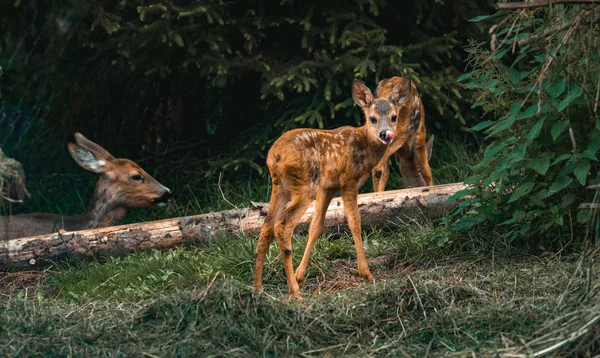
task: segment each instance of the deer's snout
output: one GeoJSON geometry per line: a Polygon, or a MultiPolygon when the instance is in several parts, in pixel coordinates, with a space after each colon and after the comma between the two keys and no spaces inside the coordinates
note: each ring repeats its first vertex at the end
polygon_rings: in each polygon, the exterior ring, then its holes
{"type": "Polygon", "coordinates": [[[159,205],[166,205],[170,199],[171,199],[172,195],[171,191],[168,189],[166,189],[159,197],[155,198],[155,203],[159,205]]]}
{"type": "Polygon", "coordinates": [[[379,134],[380,139],[386,142],[390,142],[393,137],[393,133],[394,134],[391,130],[384,130],[386,131],[381,131],[379,134]]]}

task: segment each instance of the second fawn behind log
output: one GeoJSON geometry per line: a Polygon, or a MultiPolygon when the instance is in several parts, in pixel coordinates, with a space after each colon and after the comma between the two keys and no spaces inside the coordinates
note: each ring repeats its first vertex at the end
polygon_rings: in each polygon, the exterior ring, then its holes
{"type": "Polygon", "coordinates": [[[267,162],[272,182],[272,190],[268,212],[257,243],[254,282],[255,289],[261,290],[264,261],[271,242],[276,239],[281,253],[290,295],[295,296],[300,294],[299,289],[304,280],[310,255],[317,238],[321,235],[326,211],[333,196],[340,192],[357,253],[358,273],[366,279],[372,279],[362,244],[361,231],[361,221],[357,203],[358,189],[368,178],[374,166],[380,162],[390,144],[398,140],[405,140],[395,135],[400,107],[409,99],[411,90],[411,79],[406,77],[392,89],[388,98],[374,98],[371,91],[358,80],[353,80],[352,95],[356,104],[362,109],[366,122],[362,127],[357,128],[346,126],[331,130],[297,129],[286,132],[273,144],[268,153],[267,162]],[[309,230],[309,238],[302,260],[295,273],[292,261],[292,240],[293,231],[309,205],[316,198],[315,210],[309,230]]]}
{"type": "Polygon", "coordinates": [[[115,158],[102,147],[86,138],[81,133],[75,133],[76,144],[70,142],[67,147],[71,155],[78,165],[87,170],[99,174],[99,178],[92,199],[86,212],[80,215],[72,216],[65,216],[48,213],[35,213],[9,216],[0,221],[0,238],[8,237],[8,239],[47,234],[61,230],[71,231],[116,225],[124,218],[128,208],[135,207],[145,207],[153,205],[166,205],[172,195],[170,190],[157,181],[131,160],[115,158]]]}
{"type": "MultiPolygon", "coordinates": [[[[391,144],[382,160],[373,170],[373,183],[374,191],[384,191],[389,177],[389,157],[394,154],[398,161],[401,174],[406,187],[433,186],[433,181],[429,161],[431,154],[433,142],[433,137],[426,143],[425,113],[422,100],[414,83],[411,83],[411,97],[400,107],[397,132],[402,134],[405,140],[396,140],[391,144]]],[[[376,89],[376,98],[387,98],[398,83],[402,82],[404,77],[397,76],[380,81],[376,89]]]]}

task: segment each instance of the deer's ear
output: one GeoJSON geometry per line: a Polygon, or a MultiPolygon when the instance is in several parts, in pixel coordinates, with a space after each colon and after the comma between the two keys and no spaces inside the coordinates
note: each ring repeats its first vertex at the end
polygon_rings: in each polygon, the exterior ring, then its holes
{"type": "Polygon", "coordinates": [[[434,139],[435,138],[433,134],[429,140],[428,140],[426,144],[428,161],[430,161],[432,154],[432,150],[434,139]]]}
{"type": "Polygon", "coordinates": [[[410,97],[411,93],[411,78],[407,76],[394,86],[389,97],[389,99],[395,102],[399,105],[402,105],[407,102],[410,97]]]}
{"type": "Polygon", "coordinates": [[[352,96],[356,104],[361,107],[366,107],[372,102],[374,98],[371,91],[359,80],[355,79],[352,84],[352,96]]]}
{"type": "Polygon", "coordinates": [[[107,162],[104,160],[96,158],[93,152],[83,147],[72,143],[68,143],[68,149],[71,155],[77,164],[83,168],[89,171],[96,173],[100,173],[105,171],[107,162]]]}
{"type": "Polygon", "coordinates": [[[84,148],[93,153],[96,158],[101,159],[105,161],[110,161],[115,159],[106,149],[88,139],[80,133],[78,131],[75,135],[75,142],[80,146],[84,148]]]}

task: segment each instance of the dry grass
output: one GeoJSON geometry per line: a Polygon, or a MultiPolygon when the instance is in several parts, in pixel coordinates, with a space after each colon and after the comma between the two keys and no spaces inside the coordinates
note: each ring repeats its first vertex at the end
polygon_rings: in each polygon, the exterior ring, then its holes
{"type": "MultiPolygon", "coordinates": [[[[21,273],[2,276],[1,282],[8,283],[0,309],[0,356],[54,355],[93,356],[225,356],[422,356],[427,355],[474,356],[589,356],[599,353],[600,308],[598,297],[600,267],[592,261],[595,256],[573,257],[535,256],[509,249],[460,248],[442,249],[422,241],[415,252],[406,237],[381,234],[368,237],[369,262],[377,281],[368,284],[356,276],[356,261],[344,248],[352,243],[347,237],[320,244],[303,290],[303,302],[289,301],[279,258],[272,252],[264,293],[256,293],[251,288],[251,265],[231,268],[231,260],[218,261],[225,248],[242,252],[236,245],[248,245],[238,238],[223,238],[204,252],[188,249],[134,256],[101,264],[85,264],[42,274],[21,273]],[[164,282],[165,266],[172,269],[164,282]],[[388,252],[381,253],[380,247],[386,247],[388,252]],[[40,295],[31,293],[36,286],[40,295]]],[[[244,260],[246,254],[238,254],[237,260],[244,260]]],[[[252,245],[245,250],[251,257],[252,245]]],[[[419,235],[406,233],[414,239],[419,235]]]]}

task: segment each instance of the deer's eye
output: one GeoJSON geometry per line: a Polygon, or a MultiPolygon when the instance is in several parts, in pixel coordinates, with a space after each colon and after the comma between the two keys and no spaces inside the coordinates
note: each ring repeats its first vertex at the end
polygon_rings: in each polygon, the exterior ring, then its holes
{"type": "Polygon", "coordinates": [[[395,115],[394,114],[391,118],[391,122],[395,123],[397,120],[397,116],[395,115]]]}
{"type": "Polygon", "coordinates": [[[132,176],[131,175],[131,179],[135,181],[142,182],[142,183],[144,182],[144,178],[141,175],[137,174],[132,176]]]}
{"type": "Polygon", "coordinates": [[[376,122],[377,124],[377,119],[373,116],[372,115],[369,119],[371,123],[375,124],[376,122]]]}

